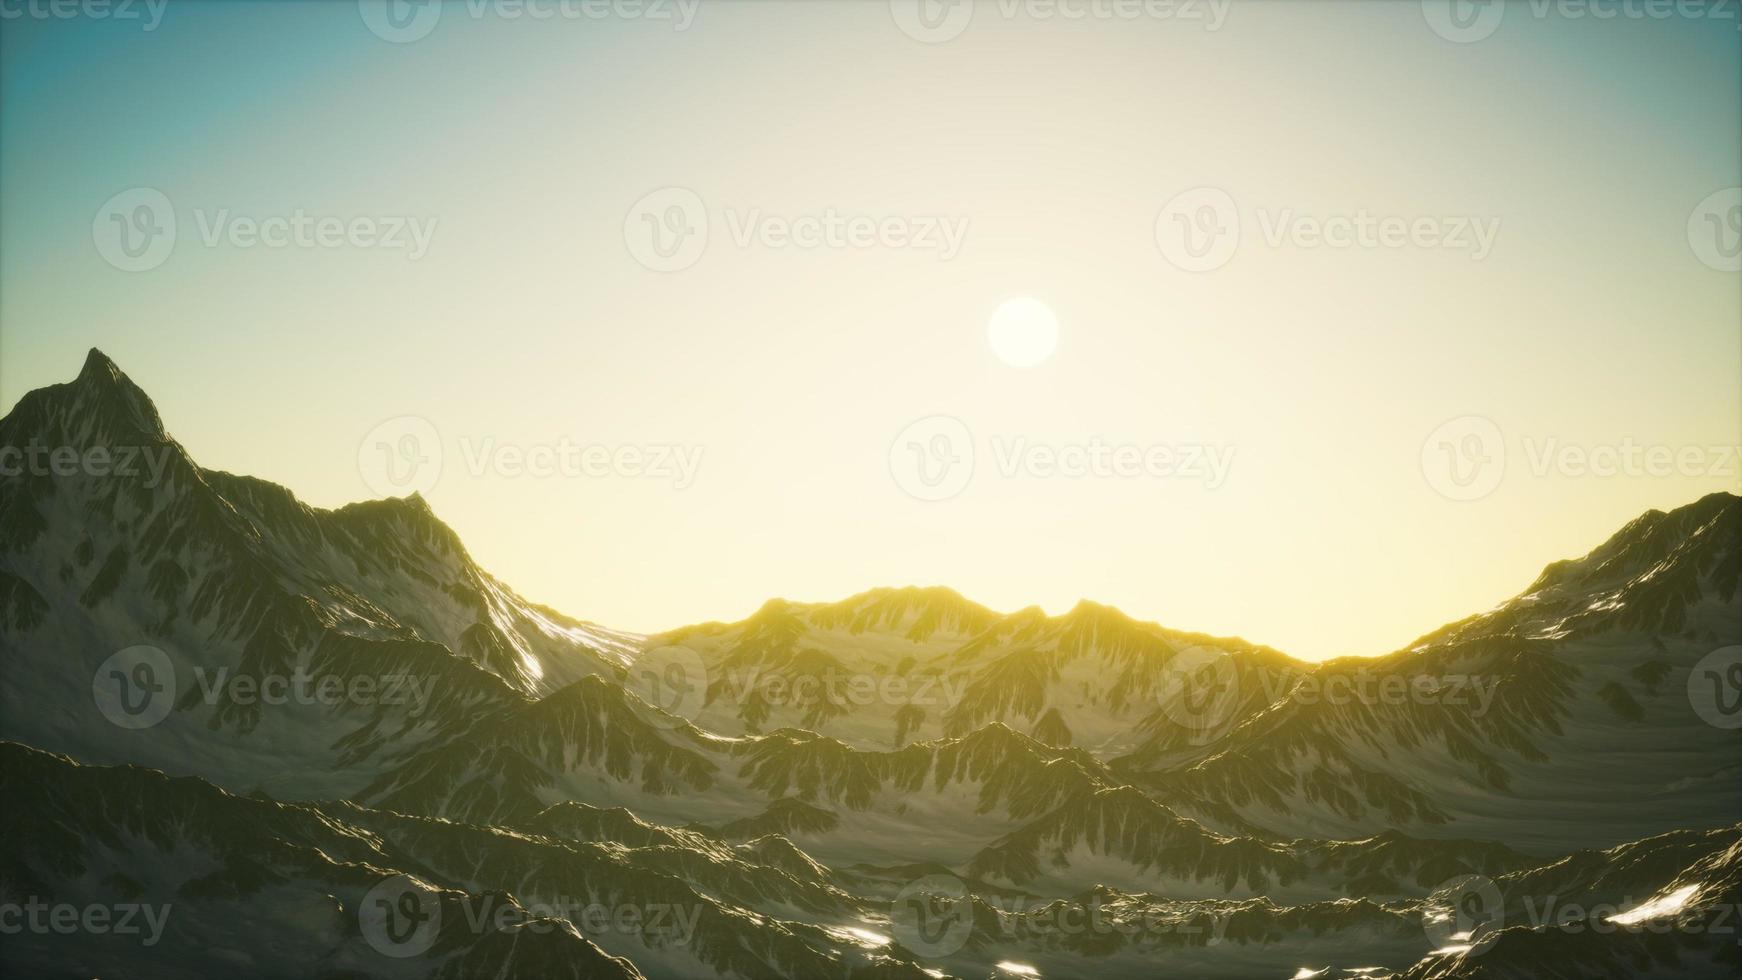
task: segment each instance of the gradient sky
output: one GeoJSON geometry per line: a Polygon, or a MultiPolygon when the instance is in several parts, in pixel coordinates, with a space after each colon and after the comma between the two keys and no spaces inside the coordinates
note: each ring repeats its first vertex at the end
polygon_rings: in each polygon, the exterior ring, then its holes
{"type": "Polygon", "coordinates": [[[72,378],[89,346],[102,347],[155,399],[171,431],[203,465],[264,477],[328,508],[375,495],[358,468],[359,445],[381,420],[415,414],[439,433],[445,466],[427,497],[484,566],[533,599],[608,625],[646,631],[749,614],[770,596],[829,601],[875,585],[946,584],[994,608],[1063,611],[1085,596],[1178,628],[1244,636],[1306,658],[1381,653],[1522,590],[1548,561],[1583,553],[1643,510],[1742,487],[1736,466],[1689,476],[1535,474],[1528,454],[1547,444],[1733,447],[1742,441],[1742,278],[1704,265],[1690,244],[1689,217],[1707,195],[1742,183],[1742,38],[1734,19],[1574,19],[1513,6],[1490,38],[1458,44],[1434,33],[1418,3],[1233,3],[1219,31],[1175,18],[1048,20],[983,4],[960,37],[930,45],[905,35],[885,3],[704,2],[687,31],[644,18],[517,20],[451,3],[426,38],[390,44],[369,31],[356,3],[172,3],[160,23],[16,18],[0,25],[0,410],[31,388],[72,378]],[[1001,476],[989,441],[996,435],[1046,443],[1233,447],[1228,479],[1001,476]],[[1271,247],[1258,226],[1286,209],[1297,215],[1478,216],[1501,224],[1485,259],[1452,249],[1271,247]],[[727,212],[793,218],[827,213],[968,220],[959,255],[893,247],[792,249],[734,242],[727,212]],[[197,220],[233,215],[410,216],[437,223],[429,250],[206,247],[197,220]],[[701,447],[695,484],[628,475],[532,477],[467,473],[460,441],[533,446],[575,444],[701,447]],[[916,501],[891,477],[890,444],[909,422],[941,413],[964,421],[978,439],[975,478],[957,498],[916,501]],[[1232,262],[1207,273],[1176,269],[1156,246],[1156,213],[1179,191],[1220,187],[1239,205],[1244,233],[1232,262]],[[676,273],[643,268],[626,243],[625,219],[643,195],[670,186],[699,194],[712,226],[701,260],[676,273]],[[1481,500],[1449,501],[1423,472],[1422,444],[1448,418],[1491,419],[1506,443],[1505,477],[1481,500]],[[98,251],[92,223],[112,195],[152,187],[174,203],[179,235],[169,259],[147,272],[118,271],[98,251]],[[1059,316],[1058,352],[1034,368],[1009,368],[987,347],[987,316],[1013,296],[1037,296],[1059,316]]]}

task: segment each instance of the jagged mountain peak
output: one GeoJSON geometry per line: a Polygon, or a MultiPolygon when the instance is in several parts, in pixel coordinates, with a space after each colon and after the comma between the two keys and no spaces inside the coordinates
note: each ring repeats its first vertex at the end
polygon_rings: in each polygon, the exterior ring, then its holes
{"type": "Polygon", "coordinates": [[[61,444],[85,446],[155,446],[171,441],[153,401],[105,354],[93,346],[75,380],[28,391],[5,418],[19,428],[7,434],[7,439],[24,445],[30,437],[48,437],[61,440],[61,444]]]}
{"type": "Polygon", "coordinates": [[[72,387],[83,399],[93,396],[98,400],[94,406],[123,414],[146,435],[156,440],[167,439],[167,433],[154,403],[106,354],[92,347],[72,387]]]}
{"type": "Polygon", "coordinates": [[[111,358],[98,348],[93,347],[88,350],[87,356],[77,380],[84,383],[101,383],[105,381],[122,381],[125,376],[111,358]]]}
{"type": "Polygon", "coordinates": [[[426,639],[482,665],[524,692],[547,693],[585,674],[612,671],[637,638],[594,627],[528,603],[473,562],[459,538],[420,495],[359,502],[331,510],[304,504],[291,490],[265,480],[202,468],[167,434],[149,397],[104,353],[93,348],[75,380],[31,391],[0,422],[0,444],[105,449],[113,471],[92,468],[67,477],[28,472],[4,477],[9,490],[0,509],[0,553],[25,572],[30,613],[19,621],[40,622],[49,606],[149,609],[148,632],[213,657],[236,656],[234,642],[288,663],[327,630],[374,639],[426,639]],[[49,532],[62,527],[79,529],[76,537],[49,532]]]}

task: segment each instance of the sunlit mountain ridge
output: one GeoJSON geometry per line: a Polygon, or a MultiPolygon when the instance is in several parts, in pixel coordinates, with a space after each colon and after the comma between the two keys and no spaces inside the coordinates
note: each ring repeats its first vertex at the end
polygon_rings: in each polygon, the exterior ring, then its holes
{"type": "MultiPolygon", "coordinates": [[[[273,483],[201,469],[165,431],[149,398],[95,350],[75,381],[29,393],[0,424],[0,446],[133,450],[135,471],[0,474],[0,735],[17,852],[0,880],[7,896],[143,894],[183,912],[168,947],[147,954],[152,975],[201,975],[228,961],[269,976],[289,968],[268,948],[290,949],[318,975],[503,976],[984,976],[1001,961],[1031,964],[1045,976],[1142,975],[1170,958],[1192,976],[1249,976],[1374,966],[1415,976],[1515,976],[1546,957],[1699,974],[1734,963],[1734,949],[1679,937],[1655,943],[1503,932],[1482,950],[1448,951],[1423,924],[1445,884],[1473,875],[1496,884],[1513,924],[1556,869],[1585,864],[1588,898],[1625,905],[1695,884],[1696,896],[1667,914],[1708,914],[1734,900],[1742,743],[1689,704],[1697,664],[1742,634],[1742,498],[1723,493],[1633,521],[1584,557],[1554,563],[1515,600],[1436,630],[1388,657],[1309,664],[1246,641],[1171,630],[1087,601],[1063,615],[994,612],[944,588],[878,589],[829,604],[772,600],[750,618],[641,637],[571,618],[526,600],[479,567],[421,497],[312,509],[273,483]],[[487,894],[529,909],[561,897],[680,906],[697,914],[691,936],[591,934],[579,925],[447,933],[426,953],[385,962],[357,936],[358,906],[375,882],[402,872],[427,883],[455,908],[487,894]],[[1141,920],[1216,923],[1223,941],[1180,928],[1076,937],[1009,926],[1025,912],[1093,901],[1141,920]],[[914,942],[899,920],[904,900],[958,882],[973,928],[958,947],[914,942]],[[160,717],[137,726],[98,697],[116,656],[145,647],[121,674],[165,686],[160,717]],[[298,676],[347,695],[260,697],[274,682],[298,676]],[[647,684],[646,665],[686,667],[683,694],[647,684]],[[192,936],[225,920],[220,954],[195,951],[192,936]]],[[[31,940],[6,965],[80,964],[122,974],[131,951],[31,940]]]]}

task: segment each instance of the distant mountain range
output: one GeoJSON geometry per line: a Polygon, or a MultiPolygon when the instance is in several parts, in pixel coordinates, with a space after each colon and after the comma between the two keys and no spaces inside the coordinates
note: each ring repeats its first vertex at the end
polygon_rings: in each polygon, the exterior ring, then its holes
{"type": "Polygon", "coordinates": [[[579,621],[526,600],[477,565],[420,497],[312,509],[275,484],[200,468],[166,432],[151,401],[97,350],[75,381],[28,393],[0,423],[0,764],[6,798],[0,917],[0,974],[48,976],[523,977],[1447,977],[1736,976],[1742,953],[1742,498],[1726,493],[1639,517],[1583,558],[1553,563],[1517,599],[1434,631],[1388,657],[1309,664],[1243,641],[1170,630],[1086,601],[1064,615],[994,612],[945,589],[879,589],[827,605],[772,600],[750,618],[643,637],[579,621]],[[103,908],[109,926],[55,927],[55,907],[103,908]],[[153,934],[115,929],[122,908],[153,934]]]}

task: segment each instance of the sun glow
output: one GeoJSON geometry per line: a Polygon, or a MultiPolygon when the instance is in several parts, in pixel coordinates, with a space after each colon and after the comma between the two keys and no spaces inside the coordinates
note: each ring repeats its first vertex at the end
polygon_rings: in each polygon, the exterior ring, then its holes
{"type": "Polygon", "coordinates": [[[1056,314],[1044,303],[1031,297],[1017,297],[1004,302],[992,313],[988,326],[988,340],[994,353],[1007,365],[1020,368],[1033,367],[1049,359],[1058,345],[1059,326],[1056,314]]]}

